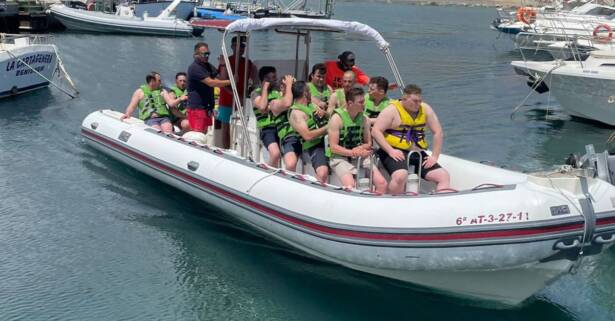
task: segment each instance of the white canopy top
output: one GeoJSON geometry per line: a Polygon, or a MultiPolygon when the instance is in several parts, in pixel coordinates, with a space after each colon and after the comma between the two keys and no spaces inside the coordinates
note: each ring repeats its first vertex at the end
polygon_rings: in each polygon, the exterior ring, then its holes
{"type": "Polygon", "coordinates": [[[249,18],[234,21],[226,27],[226,32],[230,33],[235,32],[246,32],[256,30],[263,30],[284,27],[298,29],[315,29],[335,31],[358,35],[370,38],[376,41],[381,50],[389,47],[389,43],[382,37],[378,31],[367,25],[353,21],[328,20],[320,19],[294,18],[269,18],[255,19],[249,18]]]}

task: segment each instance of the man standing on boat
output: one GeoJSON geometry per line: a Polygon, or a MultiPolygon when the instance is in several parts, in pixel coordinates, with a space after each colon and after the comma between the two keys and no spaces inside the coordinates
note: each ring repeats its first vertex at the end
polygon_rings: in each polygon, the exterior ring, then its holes
{"type": "Polygon", "coordinates": [[[393,194],[400,194],[404,192],[408,174],[408,165],[413,165],[415,173],[419,174],[419,167],[422,178],[437,183],[436,192],[449,188],[450,182],[449,173],[437,163],[443,145],[443,132],[437,116],[431,107],[422,101],[422,89],[412,84],[406,86],[399,101],[394,101],[380,113],[372,129],[372,135],[380,147],[377,154],[392,178],[389,183],[389,192],[393,194]],[[433,135],[433,143],[432,154],[428,155],[425,151],[428,147],[424,132],[425,127],[429,128],[433,135]]]}
{"type": "Polygon", "coordinates": [[[188,69],[187,75],[188,85],[187,83],[188,95],[187,114],[190,127],[193,131],[206,132],[208,127],[212,124],[212,113],[215,105],[214,92],[214,87],[219,87],[230,86],[230,80],[225,80],[217,79],[218,74],[217,70],[209,61],[210,53],[207,43],[199,42],[194,46],[194,60],[188,69]]]}
{"type": "Polygon", "coordinates": [[[171,115],[167,106],[175,106],[186,99],[186,96],[175,99],[171,99],[165,90],[161,88],[161,78],[159,72],[150,72],[146,77],[146,83],[138,88],[133,94],[130,102],[126,108],[124,115],[120,116],[122,120],[130,117],[138,107],[139,119],[144,121],[146,125],[150,126],[165,133],[172,133],[173,127],[170,116],[171,115]]]}
{"type": "Polygon", "coordinates": [[[328,114],[332,114],[336,108],[344,108],[346,105],[346,101],[345,94],[351,90],[356,84],[356,77],[354,71],[346,71],[343,75],[342,87],[335,90],[329,100],[329,105],[327,110],[328,114]]]}
{"type": "Polygon", "coordinates": [[[369,81],[369,78],[362,70],[355,66],[355,56],[353,52],[349,51],[346,51],[338,56],[338,60],[336,61],[333,60],[325,62],[327,72],[326,77],[326,83],[334,89],[341,88],[343,84],[343,77],[345,72],[350,71],[354,72],[356,79],[357,83],[363,85],[367,85],[369,81]]]}
{"type": "MultiPolygon", "coordinates": [[[[355,164],[361,159],[361,166],[368,170],[372,169],[370,158],[372,150],[369,118],[364,115],[365,92],[360,88],[352,88],[346,95],[346,108],[337,108],[329,121],[328,138],[330,151],[332,155],[329,163],[332,170],[339,179],[345,188],[356,188],[354,176],[358,174],[355,164]]],[[[375,186],[375,191],[382,194],[386,192],[387,183],[385,179],[375,166],[373,169],[373,182],[375,186]]]]}
{"type": "Polygon", "coordinates": [[[320,109],[311,103],[311,97],[310,90],[307,83],[303,81],[299,81],[292,85],[292,91],[294,100],[290,110],[290,124],[294,130],[298,133],[302,141],[302,148],[304,159],[309,159],[318,179],[322,183],[326,183],[328,179],[328,160],[325,154],[325,150],[324,137],[327,132],[327,124],[326,111],[320,109]]]}
{"type": "MultiPolygon", "coordinates": [[[[220,79],[229,79],[228,73],[233,73],[241,103],[243,104],[244,90],[244,84],[249,86],[252,83],[256,83],[257,72],[255,65],[244,57],[246,45],[246,36],[234,36],[231,41],[232,54],[229,58],[230,68],[226,68],[223,58],[220,61],[219,70],[221,75],[220,79]],[[248,63],[248,75],[249,83],[245,82],[246,62],[248,63]],[[239,68],[235,68],[238,60],[239,68]]],[[[215,120],[215,128],[221,128],[222,132],[222,140],[223,148],[229,149],[230,145],[230,121],[233,110],[233,95],[232,88],[227,87],[220,90],[219,103],[215,120]]]]}
{"type": "Polygon", "coordinates": [[[175,107],[169,107],[174,119],[173,124],[179,128],[183,131],[189,131],[190,128],[186,113],[187,87],[186,89],[187,78],[187,74],[184,72],[177,72],[175,79],[175,84],[170,89],[169,95],[171,99],[182,99],[175,107]]]}
{"type": "Polygon", "coordinates": [[[387,96],[388,86],[389,88],[389,83],[387,79],[383,77],[378,76],[370,78],[368,86],[368,93],[365,97],[365,112],[371,124],[375,123],[376,119],[382,110],[383,110],[390,104],[390,100],[387,96]]]}
{"type": "Polygon", "coordinates": [[[259,71],[259,78],[262,86],[258,88],[252,94],[253,107],[258,128],[260,132],[260,138],[263,145],[268,150],[269,156],[268,165],[278,168],[281,155],[279,141],[277,124],[283,117],[276,116],[283,112],[284,116],[287,110],[292,103],[292,93],[291,88],[293,79],[289,76],[285,77],[284,82],[288,84],[282,92],[277,88],[278,83],[276,69],[271,66],[263,66],[259,71]],[[276,114],[271,110],[277,110],[276,114]]]}

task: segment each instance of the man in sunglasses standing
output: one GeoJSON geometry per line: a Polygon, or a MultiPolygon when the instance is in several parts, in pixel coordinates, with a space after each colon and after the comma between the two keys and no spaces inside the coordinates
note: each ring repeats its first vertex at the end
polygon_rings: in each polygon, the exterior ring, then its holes
{"type": "Polygon", "coordinates": [[[349,51],[346,51],[339,55],[337,61],[332,60],[325,63],[327,72],[326,75],[326,83],[334,89],[342,88],[343,82],[343,77],[345,72],[349,71],[353,71],[356,77],[356,82],[361,85],[367,85],[369,81],[369,78],[362,70],[355,66],[355,56],[353,52],[349,51]]]}
{"type": "Polygon", "coordinates": [[[187,114],[190,127],[193,131],[206,132],[208,127],[212,124],[212,115],[215,103],[214,94],[214,87],[222,87],[230,85],[230,81],[217,79],[218,74],[217,70],[213,65],[209,63],[210,52],[207,43],[199,42],[194,46],[194,61],[189,67],[187,73],[188,85],[187,83],[188,95],[187,114]]]}

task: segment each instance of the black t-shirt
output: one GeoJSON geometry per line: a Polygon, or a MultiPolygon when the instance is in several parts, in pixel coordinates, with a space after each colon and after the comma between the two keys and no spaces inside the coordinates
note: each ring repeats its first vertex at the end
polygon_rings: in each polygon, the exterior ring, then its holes
{"type": "Polygon", "coordinates": [[[207,65],[203,65],[195,61],[189,66],[187,73],[188,108],[212,110],[215,104],[214,95],[214,88],[206,85],[202,80],[208,78],[215,78],[217,75],[217,71],[215,67],[208,62],[207,65]]]}

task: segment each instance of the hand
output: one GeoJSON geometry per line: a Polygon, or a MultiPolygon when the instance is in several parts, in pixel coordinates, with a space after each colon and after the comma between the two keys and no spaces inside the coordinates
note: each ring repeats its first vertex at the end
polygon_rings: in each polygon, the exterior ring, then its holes
{"type": "Polygon", "coordinates": [[[123,114],[120,118],[121,121],[126,120],[124,119],[130,118],[130,115],[126,114],[123,114]]]}
{"type": "Polygon", "coordinates": [[[270,86],[271,85],[269,81],[264,81],[262,84],[262,88],[264,89],[268,89],[270,86]]]}
{"type": "Polygon", "coordinates": [[[358,156],[365,158],[370,156],[372,152],[370,150],[363,148],[359,148],[358,156]]]}
{"type": "Polygon", "coordinates": [[[426,160],[425,158],[424,160],[422,166],[427,169],[430,168],[436,164],[438,159],[432,155],[431,156],[427,156],[426,160]]]}
{"type": "Polygon", "coordinates": [[[404,153],[401,151],[397,149],[392,149],[391,152],[388,153],[388,155],[396,161],[404,161],[405,159],[404,153]]]}
{"type": "Polygon", "coordinates": [[[290,75],[285,75],[282,81],[287,87],[288,88],[295,82],[295,78],[294,77],[290,75]]]}
{"type": "Polygon", "coordinates": [[[188,96],[187,95],[183,95],[179,97],[180,101],[184,101],[188,100],[188,96]]]}
{"type": "Polygon", "coordinates": [[[321,109],[323,108],[317,106],[315,109],[315,115],[319,118],[323,118],[327,114],[325,110],[321,109]]]}

